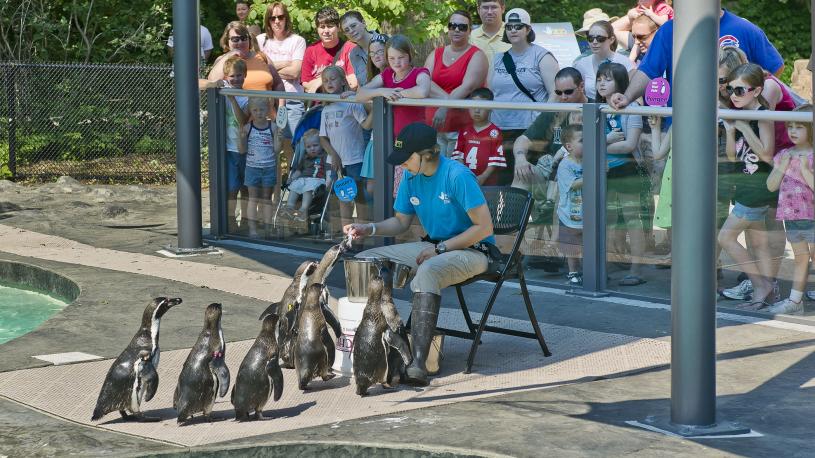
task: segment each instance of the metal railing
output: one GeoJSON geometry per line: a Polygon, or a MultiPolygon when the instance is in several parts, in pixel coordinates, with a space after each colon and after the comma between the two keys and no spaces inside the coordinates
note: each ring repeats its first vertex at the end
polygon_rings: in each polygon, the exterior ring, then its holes
{"type": "MultiPolygon", "coordinates": [[[[43,180],[66,174],[79,179],[112,182],[171,182],[175,180],[175,97],[171,66],[150,65],[22,63],[0,63],[0,75],[6,91],[0,91],[0,166],[5,165],[14,179],[43,180]]],[[[202,94],[202,114],[206,109],[206,97],[202,94]]],[[[206,145],[206,131],[202,130],[202,145],[206,145]]]]}
{"type": "MultiPolygon", "coordinates": [[[[504,109],[511,110],[529,110],[541,112],[557,112],[582,113],[584,154],[583,165],[583,244],[583,285],[580,293],[590,295],[605,295],[607,290],[606,206],[606,137],[601,119],[606,114],[638,115],[668,117],[672,115],[672,108],[640,106],[616,110],[605,104],[590,103],[582,104],[550,103],[512,103],[478,100],[402,99],[391,103],[377,96],[373,101],[374,125],[373,133],[374,145],[374,168],[376,176],[385,179],[377,179],[373,212],[375,220],[381,220],[392,215],[392,197],[389,186],[393,181],[393,167],[387,166],[384,159],[390,151],[392,143],[392,106],[407,106],[504,109]]],[[[210,99],[223,99],[216,94],[225,95],[295,99],[305,101],[338,102],[354,102],[354,99],[343,99],[338,96],[322,94],[297,94],[269,91],[249,91],[234,89],[221,89],[210,92],[210,99]]],[[[812,122],[812,114],[791,112],[731,110],[720,109],[718,113],[719,118],[730,119],[812,122]]],[[[222,187],[211,186],[212,215],[221,215],[217,208],[225,198],[222,187]]],[[[210,139],[210,151],[219,150],[218,157],[223,158],[224,141],[217,134],[210,139]]],[[[217,237],[226,236],[225,215],[221,224],[213,223],[211,234],[217,237]]],[[[210,129],[214,129],[216,124],[223,121],[211,119],[210,129]]],[[[218,168],[210,165],[211,175],[218,168]]]]}

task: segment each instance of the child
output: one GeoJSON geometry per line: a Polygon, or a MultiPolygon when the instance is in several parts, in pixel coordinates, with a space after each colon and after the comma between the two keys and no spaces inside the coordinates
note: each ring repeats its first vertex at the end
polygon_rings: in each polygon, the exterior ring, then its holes
{"type": "MultiPolygon", "coordinates": [[[[356,100],[360,102],[366,102],[377,96],[381,96],[390,101],[394,101],[404,98],[425,98],[429,95],[431,82],[429,70],[423,67],[416,67],[412,66],[413,47],[408,38],[403,35],[395,35],[386,42],[386,57],[389,65],[378,75],[372,79],[358,91],[356,100]]],[[[396,138],[403,128],[414,121],[424,119],[425,107],[419,106],[394,106],[393,111],[393,137],[396,138]]],[[[395,198],[403,174],[402,166],[396,166],[394,172],[394,181],[393,194],[395,198]]]]}
{"type": "MultiPolygon", "coordinates": [[[[778,195],[767,190],[767,181],[773,161],[774,145],[774,127],[771,121],[724,121],[726,144],[725,151],[728,160],[736,165],[732,179],[735,189],[734,198],[735,204],[718,235],[718,240],[722,248],[747,275],[753,289],[751,299],[736,307],[746,310],[758,310],[771,305],[764,301],[773,293],[772,257],[769,252],[769,244],[765,221],[770,204],[778,200],[778,195]],[[738,238],[740,234],[749,230],[746,249],[739,243],[738,238]]],[[[726,89],[734,108],[748,110],[766,110],[766,102],[762,95],[764,76],[762,68],[755,64],[745,64],[736,68],[727,78],[726,89]]],[[[721,293],[730,299],[746,299],[751,296],[734,296],[732,290],[725,290],[721,293]]]]}
{"type": "MultiPolygon", "coordinates": [[[[357,184],[356,209],[358,218],[363,219],[367,218],[367,209],[364,196],[361,172],[365,146],[363,134],[363,125],[368,126],[371,122],[365,105],[357,103],[345,102],[328,103],[321,112],[320,137],[321,145],[328,155],[327,161],[332,167],[331,182],[335,181],[338,175],[352,177],[357,184]]],[[[338,95],[350,90],[345,73],[339,66],[328,66],[323,72],[321,76],[323,84],[322,88],[324,93],[338,95]]],[[[353,203],[349,202],[340,202],[340,209],[341,227],[352,223],[353,203]]]]}
{"type": "Polygon", "coordinates": [[[672,225],[671,221],[672,209],[672,156],[671,152],[672,130],[672,126],[670,126],[666,134],[661,133],[661,126],[662,118],[655,116],[649,116],[648,121],[651,128],[651,146],[654,162],[660,161],[668,155],[663,171],[659,193],[659,198],[654,217],[654,224],[658,227],[666,229],[666,239],[657,249],[664,254],[670,253],[672,235],[671,230],[672,225]]]}
{"type": "Polygon", "coordinates": [[[566,258],[569,270],[567,283],[572,286],[582,286],[582,272],[580,265],[583,244],[582,237],[583,218],[582,199],[583,170],[582,165],[583,146],[582,141],[582,126],[578,124],[571,124],[562,131],[561,138],[564,147],[568,153],[560,162],[557,172],[557,184],[559,191],[559,196],[557,209],[558,223],[558,240],[561,251],[566,258]]]}
{"type": "Polygon", "coordinates": [[[640,16],[644,15],[651,19],[657,26],[661,26],[669,20],[673,19],[674,15],[674,9],[672,8],[670,0],[638,0],[637,5],[629,10],[625,16],[613,22],[613,27],[615,31],[630,31],[633,21],[640,16]]]}
{"type": "Polygon", "coordinates": [[[305,222],[313,197],[314,190],[326,184],[325,176],[326,156],[320,145],[320,138],[319,131],[315,129],[310,129],[303,134],[305,154],[289,177],[288,182],[289,195],[286,210],[293,215],[294,221],[305,222]],[[299,211],[295,211],[296,202],[302,195],[302,201],[299,211]]]}
{"type": "MultiPolygon", "coordinates": [[[[815,263],[815,215],[813,193],[815,186],[813,182],[813,128],[811,123],[791,123],[786,123],[787,133],[794,146],[782,151],[774,157],[774,168],[767,180],[768,191],[779,191],[777,219],[784,221],[787,238],[791,245],[794,255],[794,264],[793,283],[789,298],[775,303],[768,311],[775,314],[803,314],[803,296],[809,271],[810,259],[815,263]]],[[[807,104],[796,108],[795,112],[812,112],[812,105],[807,104]]]]}
{"type": "Polygon", "coordinates": [[[267,98],[251,97],[248,104],[251,117],[251,121],[243,129],[243,135],[241,144],[242,152],[246,154],[246,163],[245,182],[249,192],[249,201],[247,211],[247,216],[249,224],[249,236],[255,238],[259,237],[257,222],[259,206],[265,226],[271,222],[272,214],[271,197],[276,181],[276,151],[280,150],[281,137],[277,126],[269,121],[269,102],[267,98]]]}
{"type": "MultiPolygon", "coordinates": [[[[459,131],[455,150],[451,155],[452,159],[460,161],[469,167],[477,177],[479,185],[484,186],[498,185],[498,169],[507,167],[502,146],[503,139],[501,130],[490,121],[491,109],[479,108],[470,108],[469,111],[472,124],[459,131]]],[[[494,96],[491,90],[487,88],[478,88],[472,92],[468,98],[472,100],[493,100],[494,96]]]]}
{"type": "MultiPolygon", "coordinates": [[[[236,219],[235,220],[239,191],[241,195],[242,210],[241,215],[242,219],[246,219],[247,190],[243,183],[246,164],[246,155],[240,153],[240,135],[241,129],[248,119],[246,112],[248,102],[248,98],[243,96],[227,96],[230,105],[226,110],[227,189],[228,195],[228,232],[237,232],[236,219]]],[[[224,79],[220,82],[219,86],[241,89],[246,75],[247,68],[244,60],[236,55],[227,59],[223,66],[224,79]]]]}
{"type": "MultiPolygon", "coordinates": [[[[369,57],[367,67],[367,74],[369,80],[377,76],[386,68],[388,63],[385,56],[386,46],[386,37],[382,35],[374,37],[368,48],[369,57]]],[[[375,185],[375,178],[373,151],[373,140],[371,139],[368,143],[365,150],[361,175],[366,179],[366,183],[367,201],[370,202],[374,193],[375,185]]]]}
{"type": "MultiPolygon", "coordinates": [[[[620,229],[608,232],[616,243],[618,253],[623,253],[626,233],[630,240],[631,265],[629,272],[617,283],[621,286],[635,286],[645,283],[640,273],[645,247],[645,238],[644,229],[647,214],[641,203],[641,193],[645,185],[637,161],[639,157],[638,144],[643,125],[642,116],[632,115],[606,114],[605,129],[607,137],[607,159],[608,173],[607,198],[609,209],[608,221],[610,226],[616,226],[620,229]]],[[[628,72],[622,64],[607,62],[599,66],[596,79],[598,103],[607,103],[607,98],[616,92],[625,92],[629,83],[628,72]]]]}

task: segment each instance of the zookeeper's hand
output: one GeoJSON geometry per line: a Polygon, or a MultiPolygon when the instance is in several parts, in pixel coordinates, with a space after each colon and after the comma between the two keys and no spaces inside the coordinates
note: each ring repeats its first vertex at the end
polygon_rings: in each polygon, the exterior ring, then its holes
{"type": "Polygon", "coordinates": [[[428,247],[421,251],[417,257],[416,260],[417,265],[421,265],[425,261],[437,255],[434,247],[428,247]]]}
{"type": "Polygon", "coordinates": [[[372,231],[372,224],[358,224],[354,223],[343,226],[343,232],[348,235],[349,235],[354,239],[360,239],[366,237],[370,235],[372,231]]]}

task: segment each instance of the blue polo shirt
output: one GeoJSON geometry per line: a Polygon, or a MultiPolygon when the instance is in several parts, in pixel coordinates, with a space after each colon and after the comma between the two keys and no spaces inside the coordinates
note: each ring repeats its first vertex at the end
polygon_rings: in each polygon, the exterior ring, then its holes
{"type": "MultiPolygon", "coordinates": [[[[416,215],[431,239],[438,240],[446,240],[462,233],[473,225],[467,211],[485,204],[486,201],[475,176],[469,168],[456,161],[441,156],[438,169],[431,177],[422,174],[414,175],[405,170],[394,205],[394,211],[409,215],[416,215]]],[[[495,244],[495,237],[491,235],[481,241],[495,244]]]]}
{"type": "MultiPolygon", "coordinates": [[[[769,72],[774,73],[778,71],[784,63],[783,59],[777,49],[772,45],[763,31],[758,27],[749,21],[725,10],[720,19],[719,35],[720,33],[719,46],[735,46],[744,51],[749,62],[756,63],[769,72]]],[[[659,28],[645,56],[638,69],[652,79],[665,75],[668,80],[672,81],[672,61],[674,20],[670,20],[659,28]]],[[[672,107],[672,96],[667,105],[672,107]]]]}

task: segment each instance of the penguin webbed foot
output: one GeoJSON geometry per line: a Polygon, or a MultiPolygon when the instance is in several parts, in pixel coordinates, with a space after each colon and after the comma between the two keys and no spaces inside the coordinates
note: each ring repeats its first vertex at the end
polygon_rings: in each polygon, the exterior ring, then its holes
{"type": "Polygon", "coordinates": [[[356,390],[356,394],[360,396],[361,397],[367,396],[367,391],[368,387],[367,386],[357,385],[356,390]]]}
{"type": "Polygon", "coordinates": [[[329,371],[324,374],[321,377],[323,381],[328,381],[336,377],[336,374],[331,371],[329,371]]]}
{"type": "Polygon", "coordinates": [[[123,420],[128,421],[133,420],[134,417],[129,414],[124,410],[119,410],[120,416],[121,416],[123,420]]]}

